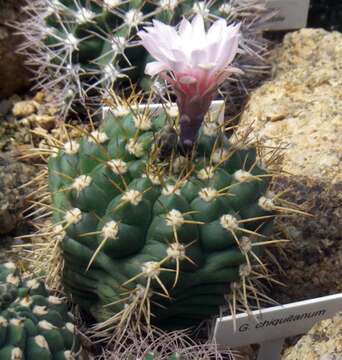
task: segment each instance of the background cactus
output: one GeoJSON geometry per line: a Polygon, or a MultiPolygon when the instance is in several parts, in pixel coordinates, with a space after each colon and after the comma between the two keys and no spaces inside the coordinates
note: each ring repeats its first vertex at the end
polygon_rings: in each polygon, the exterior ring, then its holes
{"type": "Polygon", "coordinates": [[[62,360],[81,359],[81,355],[78,355],[80,348],[79,340],[75,333],[72,317],[68,312],[68,308],[60,298],[51,295],[47,290],[42,282],[35,280],[30,280],[22,281],[19,276],[18,271],[14,263],[6,263],[0,266],[0,360],[40,360],[51,359],[62,360]]]}
{"type": "Polygon", "coordinates": [[[112,112],[108,112],[101,127],[78,140],[68,141],[62,149],[60,142],[55,145],[61,149],[49,160],[49,185],[53,200],[54,233],[63,250],[64,262],[63,284],[73,299],[105,326],[123,325],[127,322],[143,323],[152,321],[162,327],[184,328],[218,313],[219,307],[227,302],[226,295],[232,293],[231,288],[246,296],[246,286],[252,288],[252,277],[263,272],[264,267],[258,256],[260,245],[264,245],[277,206],[267,190],[270,176],[256,161],[256,149],[246,147],[242,142],[234,144],[226,139],[224,132],[226,124],[213,114],[206,119],[201,129],[196,148],[188,158],[180,156],[174,144],[174,132],[165,130],[169,127],[177,131],[172,110],[151,113],[147,108],[143,112],[117,105],[112,112]],[[166,146],[170,157],[159,157],[166,146]],[[258,261],[259,270],[252,270],[252,262],[258,261]],[[242,280],[242,289],[237,285],[242,280]]]}
{"type": "MultiPolygon", "coordinates": [[[[178,23],[183,16],[190,17],[197,13],[201,13],[209,23],[220,17],[226,18],[228,23],[241,22],[241,53],[236,60],[238,65],[245,73],[232,82],[226,82],[222,89],[229,99],[229,111],[236,113],[249,88],[254,87],[267,70],[265,62],[266,42],[262,36],[262,25],[270,16],[265,0],[236,0],[222,1],[166,0],[156,1],[132,0],[128,1],[112,0],[35,0],[29,2],[27,9],[28,19],[25,24],[18,24],[19,31],[28,39],[22,46],[21,50],[28,54],[30,63],[36,68],[37,86],[46,88],[49,92],[56,91],[59,104],[65,114],[71,108],[80,103],[96,104],[102,101],[101,90],[116,87],[122,89],[133,83],[138,83],[144,88],[151,86],[150,80],[144,78],[144,70],[148,56],[145,50],[138,45],[137,30],[155,19],[174,24],[178,23]]],[[[157,83],[154,89],[159,93],[161,88],[157,83]]]]}

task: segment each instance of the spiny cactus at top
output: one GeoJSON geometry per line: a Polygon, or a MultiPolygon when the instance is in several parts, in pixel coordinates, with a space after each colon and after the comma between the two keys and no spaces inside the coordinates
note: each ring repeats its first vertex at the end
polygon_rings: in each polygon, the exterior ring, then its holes
{"type": "MultiPolygon", "coordinates": [[[[139,83],[144,87],[150,87],[150,80],[144,78],[144,70],[148,56],[146,52],[138,43],[136,32],[154,19],[173,24],[178,23],[183,16],[189,18],[198,13],[204,16],[208,24],[220,17],[226,18],[229,23],[241,22],[241,51],[236,61],[240,68],[244,71],[244,75],[238,76],[235,82],[225,83],[222,89],[230,101],[229,110],[235,112],[240,98],[245,96],[249,88],[254,86],[267,69],[264,58],[266,43],[262,36],[261,26],[269,17],[270,13],[267,9],[265,0],[235,0],[223,1],[165,0],[155,1],[133,0],[33,0],[28,3],[27,12],[29,16],[25,24],[18,24],[19,31],[27,38],[20,50],[28,52],[29,62],[36,68],[37,86],[42,86],[49,91],[57,90],[60,105],[65,113],[77,103],[99,103],[101,99],[100,90],[126,86],[132,83],[139,83]]],[[[155,91],[160,92],[160,86],[156,83],[155,91]]]]}
{"type": "Polygon", "coordinates": [[[18,272],[14,263],[9,263],[11,262],[0,265],[0,360],[74,360],[83,358],[78,354],[80,349],[80,343],[78,338],[75,333],[72,317],[68,312],[67,306],[61,299],[50,294],[42,282],[33,279],[24,281],[20,279],[18,272]]]}
{"type": "Polygon", "coordinates": [[[65,289],[82,308],[90,312],[103,326],[123,325],[127,322],[152,322],[166,328],[183,328],[197,323],[218,313],[219,307],[227,302],[227,295],[234,293],[246,294],[246,287],[252,289],[252,277],[258,276],[258,270],[252,270],[252,263],[257,261],[261,273],[264,268],[258,256],[270,228],[275,212],[280,209],[267,190],[270,176],[256,161],[256,149],[244,147],[243,143],[232,143],[223,135],[226,125],[217,115],[211,114],[202,125],[196,145],[190,155],[181,156],[173,137],[178,128],[174,112],[170,110],[158,112],[147,109],[143,111],[118,105],[108,112],[101,127],[78,140],[68,141],[62,149],[60,143],[55,143],[60,150],[49,160],[49,185],[53,202],[54,236],[62,248],[64,260],[63,282],[65,289]],[[166,155],[160,152],[168,148],[166,155]]]}

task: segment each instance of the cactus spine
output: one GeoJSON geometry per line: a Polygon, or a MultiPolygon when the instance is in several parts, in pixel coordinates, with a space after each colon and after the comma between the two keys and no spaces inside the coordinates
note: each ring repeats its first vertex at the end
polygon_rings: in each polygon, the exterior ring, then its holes
{"type": "Polygon", "coordinates": [[[186,331],[180,331],[164,332],[160,330],[153,328],[139,334],[132,329],[128,330],[124,338],[119,341],[116,339],[103,358],[103,360],[133,360],[137,359],[150,360],[204,360],[209,359],[224,360],[234,360],[232,352],[228,349],[222,348],[208,342],[199,342],[192,339],[186,331]]]}

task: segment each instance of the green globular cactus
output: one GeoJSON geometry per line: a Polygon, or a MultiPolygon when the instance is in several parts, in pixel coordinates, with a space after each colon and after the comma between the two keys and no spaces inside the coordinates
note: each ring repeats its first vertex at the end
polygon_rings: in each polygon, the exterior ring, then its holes
{"type": "Polygon", "coordinates": [[[82,359],[77,353],[80,351],[80,343],[78,338],[75,334],[72,318],[68,311],[67,307],[60,298],[51,295],[45,287],[43,283],[36,280],[30,280],[22,281],[19,276],[18,272],[13,262],[0,265],[0,360],[63,360],[82,359]]]}
{"type": "Polygon", "coordinates": [[[101,128],[80,139],[67,142],[63,148],[49,159],[49,186],[52,196],[54,212],[55,234],[64,254],[64,267],[63,280],[65,289],[76,303],[92,314],[98,322],[111,323],[128,321],[147,322],[152,321],[162,327],[180,328],[195,324],[218,313],[220,306],[226,303],[226,298],[240,281],[251,278],[253,258],[258,258],[259,241],[264,242],[270,228],[276,207],[271,196],[267,191],[270,176],[256,162],[256,150],[227,140],[224,134],[224,125],[212,114],[203,123],[196,146],[190,156],[182,157],[175,145],[169,155],[160,157],[167,126],[172,127],[172,112],[141,112],[120,108],[107,114],[101,128]]]}
{"type": "Polygon", "coordinates": [[[108,96],[108,90],[117,87],[124,88],[138,82],[145,89],[151,86],[158,92],[163,91],[163,86],[152,86],[151,80],[144,77],[145,64],[149,61],[147,52],[138,44],[137,30],[149,24],[155,19],[175,25],[184,17],[190,18],[199,13],[203,15],[209,25],[220,17],[227,19],[228,23],[241,22],[241,32],[242,36],[240,44],[241,51],[234,64],[244,71],[244,75],[239,75],[236,82],[225,82],[224,93],[229,94],[231,108],[239,103],[238,98],[245,97],[246,93],[268,70],[263,56],[267,49],[267,42],[262,36],[262,25],[271,17],[265,0],[233,0],[225,1],[165,0],[155,1],[133,0],[126,1],[116,0],[35,0],[29,2],[27,7],[28,19],[24,24],[18,24],[18,29],[26,38],[21,50],[28,53],[29,63],[37,70],[38,86],[42,86],[50,92],[56,90],[60,96],[56,97],[65,113],[77,104],[99,104],[103,96],[108,96]]]}

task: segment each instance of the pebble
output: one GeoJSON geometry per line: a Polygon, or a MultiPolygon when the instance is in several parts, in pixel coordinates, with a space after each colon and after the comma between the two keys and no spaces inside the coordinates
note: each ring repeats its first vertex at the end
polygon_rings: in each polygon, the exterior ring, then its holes
{"type": "Polygon", "coordinates": [[[23,118],[35,113],[38,109],[39,105],[36,101],[30,100],[26,100],[18,102],[13,106],[12,112],[14,116],[23,118]]]}
{"type": "Polygon", "coordinates": [[[252,129],[249,137],[258,139],[267,146],[275,148],[282,148],[282,162],[281,167],[283,171],[295,175],[303,175],[318,178],[329,178],[334,183],[342,182],[342,143],[341,139],[342,129],[342,34],[337,32],[330,32],[320,29],[302,29],[302,30],[287,34],[281,47],[275,52],[274,59],[273,79],[267,82],[253,93],[242,117],[239,132],[244,132],[248,129],[252,129]]]}
{"type": "Polygon", "coordinates": [[[307,335],[303,336],[294,347],[288,349],[282,358],[282,360],[296,360],[300,359],[307,360],[342,360],[342,313],[337,314],[331,319],[324,320],[314,326],[307,335]]]}

